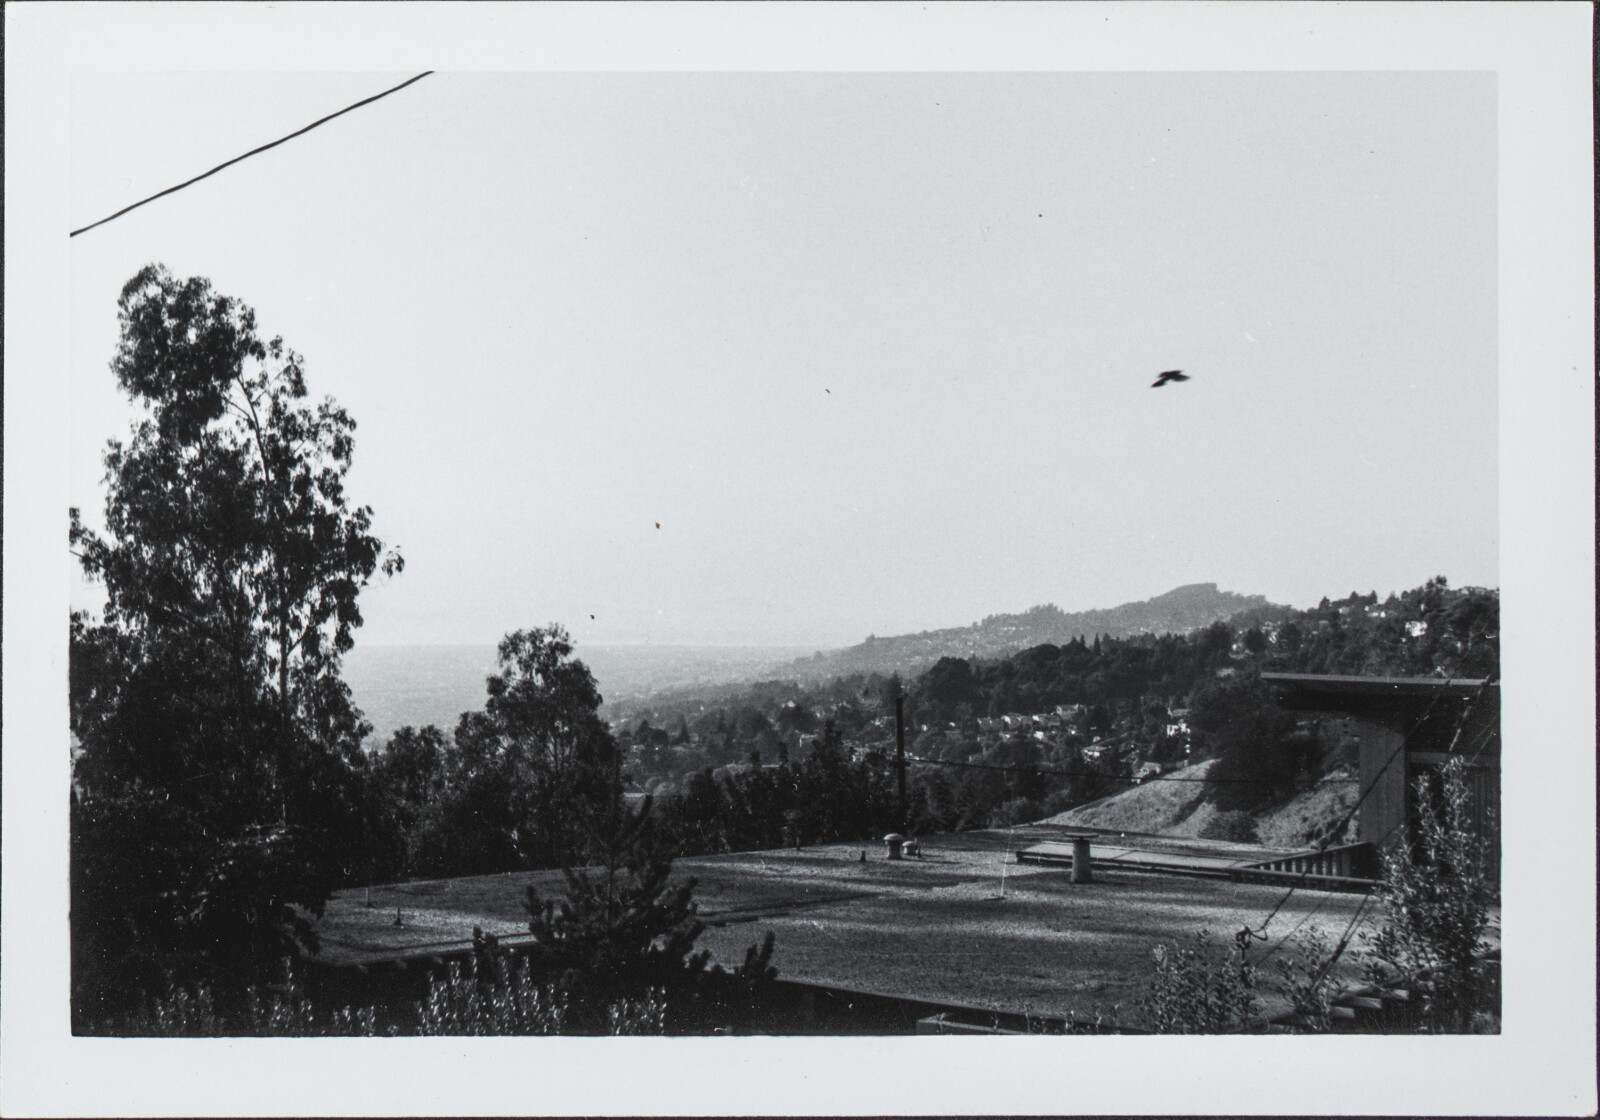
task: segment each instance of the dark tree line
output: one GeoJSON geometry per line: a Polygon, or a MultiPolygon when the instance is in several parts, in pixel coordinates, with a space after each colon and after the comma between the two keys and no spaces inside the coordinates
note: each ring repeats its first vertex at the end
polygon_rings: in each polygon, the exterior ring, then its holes
{"type": "Polygon", "coordinates": [[[881,751],[868,751],[855,760],[846,755],[838,729],[830,722],[802,760],[763,765],[757,755],[746,768],[727,772],[717,779],[709,768],[693,773],[681,795],[664,801],[665,818],[683,854],[746,850],[869,839],[901,827],[892,761],[881,751]]]}

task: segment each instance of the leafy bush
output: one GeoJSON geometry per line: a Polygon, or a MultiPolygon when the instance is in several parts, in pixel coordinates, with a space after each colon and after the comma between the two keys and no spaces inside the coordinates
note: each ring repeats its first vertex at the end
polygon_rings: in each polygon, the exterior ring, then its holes
{"type": "Polygon", "coordinates": [[[1302,1019],[1301,1029],[1316,1032],[1329,1030],[1334,990],[1329,980],[1334,954],[1326,936],[1318,930],[1309,929],[1290,944],[1281,948],[1280,955],[1272,961],[1279,980],[1278,990],[1291,999],[1295,1011],[1302,1019]]]}
{"type": "Polygon", "coordinates": [[[1150,1029],[1156,1032],[1186,1034],[1221,1033],[1244,1028],[1256,1010],[1255,971],[1237,944],[1220,950],[1203,930],[1188,945],[1160,944],[1153,951],[1153,965],[1146,989],[1137,1005],[1150,1029]]]}
{"type": "Polygon", "coordinates": [[[552,985],[536,983],[526,958],[510,967],[493,936],[474,928],[474,953],[465,972],[457,962],[450,962],[445,977],[430,979],[428,999],[416,1005],[418,1033],[427,1036],[546,1035],[562,1034],[568,1011],[567,999],[552,985]]]}
{"type": "Polygon", "coordinates": [[[990,817],[990,827],[1001,828],[1030,823],[1039,820],[1046,814],[1041,803],[1029,798],[1021,797],[1008,800],[993,811],[990,817]]]}
{"type": "Polygon", "coordinates": [[[665,1035],[665,1019],[667,1008],[666,993],[663,989],[652,988],[640,999],[623,999],[609,1006],[607,1010],[609,1035],[665,1035]]]}
{"type": "Polygon", "coordinates": [[[1425,774],[1417,780],[1418,810],[1410,852],[1403,847],[1385,854],[1385,876],[1380,891],[1389,909],[1387,922],[1369,942],[1374,955],[1373,978],[1382,983],[1408,982],[1419,999],[1420,1026],[1423,1031],[1457,1033],[1496,1029],[1499,1006],[1485,958],[1490,911],[1498,886],[1489,872],[1489,840],[1475,828],[1465,762],[1457,755],[1438,772],[1436,784],[1425,774]]]}

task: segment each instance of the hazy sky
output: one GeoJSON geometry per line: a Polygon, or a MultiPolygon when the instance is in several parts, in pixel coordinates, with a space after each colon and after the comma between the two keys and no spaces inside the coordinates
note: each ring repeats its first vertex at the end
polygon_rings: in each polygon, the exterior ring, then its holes
{"type": "MultiPolygon", "coordinates": [[[[131,416],[110,375],[119,287],[148,261],[209,278],[305,356],[312,394],[335,396],[359,422],[350,491],[407,559],[406,573],[365,593],[366,643],[492,642],[509,629],[560,620],[583,642],[840,644],[1054,602],[1069,610],[1111,605],[1201,580],[1303,606],[1327,594],[1405,589],[1441,572],[1455,583],[1497,584],[1495,76],[1486,73],[437,75],[72,241],[73,502],[99,518],[102,444],[126,431],[131,416]],[[1193,380],[1151,391],[1154,373],[1181,366],[1193,380]]],[[[82,75],[73,84],[72,219],[75,228],[404,79],[399,75],[82,75]]]]}

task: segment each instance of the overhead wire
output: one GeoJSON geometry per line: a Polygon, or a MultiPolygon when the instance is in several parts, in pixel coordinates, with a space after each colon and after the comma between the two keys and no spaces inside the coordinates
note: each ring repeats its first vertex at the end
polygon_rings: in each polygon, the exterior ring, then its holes
{"type": "MultiPolygon", "coordinates": [[[[1319,852],[1326,850],[1334,839],[1343,833],[1362,805],[1394,762],[1405,750],[1406,738],[1403,734],[1365,789],[1360,791],[1355,802],[1315,850],[1319,852]]],[[[1272,920],[1311,873],[1311,864],[1308,860],[1307,866],[1289,886],[1259,927],[1254,930],[1246,926],[1235,937],[1242,945],[1250,939],[1266,940],[1265,931],[1272,920]]],[[[1425,722],[1445,692],[1442,687],[1415,723],[1419,726],[1425,722]]],[[[1448,688],[1454,678],[1445,678],[1444,687],[1448,688]]]]}
{"type": "Polygon", "coordinates": [[[1299,921],[1272,946],[1261,958],[1259,965],[1263,965],[1281,950],[1293,937],[1334,895],[1330,892],[1324,892],[1316,901],[1313,906],[1302,915],[1299,921]]]}
{"type": "Polygon", "coordinates": [[[150,202],[183,189],[215,174],[230,166],[275,147],[304,134],[338,117],[369,104],[409,86],[435,72],[426,70],[397,85],[325,116],[287,135],[228,160],[203,173],[127,206],[106,217],[70,232],[70,238],[110,222],[150,202]]]}
{"type": "MultiPolygon", "coordinates": [[[[1278,784],[1260,779],[1212,779],[1205,777],[1156,776],[1141,779],[1127,776],[1097,773],[1092,771],[1072,771],[1030,766],[1016,766],[924,758],[907,755],[907,763],[1066,777],[1096,778],[1108,781],[1141,784],[1164,782],[1215,784],[1272,785],[1278,784]]],[[[1358,779],[1322,779],[1323,782],[1342,784],[1355,783],[1358,779]]]]}
{"type": "MultiPolygon", "coordinates": [[[[1334,896],[1332,893],[1325,893],[1320,896],[1315,904],[1288,933],[1283,936],[1261,959],[1262,966],[1272,958],[1324,904],[1334,896]]],[[[1404,826],[1404,820],[1393,823],[1383,836],[1374,841],[1374,847],[1382,849],[1388,839],[1404,826]]],[[[1369,887],[1363,894],[1363,898],[1371,900],[1375,888],[1369,887]]]]}
{"type": "MultiPolygon", "coordinates": [[[[1364,892],[1328,960],[1322,966],[1309,987],[1313,991],[1321,984],[1347,948],[1354,931],[1376,912],[1374,884],[1364,892]]],[[[1261,957],[1257,967],[1262,967],[1287,945],[1312,916],[1316,914],[1332,895],[1323,895],[1276,944],[1261,957]]],[[[1494,678],[1491,674],[1483,680],[1457,720],[1446,754],[1451,753],[1459,741],[1468,719],[1494,678]]],[[[1269,921],[1287,901],[1306,876],[1303,872],[1301,878],[1292,885],[1260,928],[1262,941],[1269,921]]],[[[1374,844],[1379,849],[1404,825],[1404,820],[1397,820],[1374,844]]],[[[1466,763],[1470,767],[1482,754],[1493,737],[1485,736],[1466,763]]],[[[1427,719],[1439,697],[1435,696],[1418,721],[1418,726],[1427,719]]],[[[1337,836],[1352,815],[1347,814],[1344,822],[1329,835],[1337,836]]],[[[1238,937],[1242,948],[1248,939],[1242,936],[1250,931],[1247,926],[1238,937]]],[[[1393,762],[1392,753],[1378,776],[1393,762]]]]}
{"type": "MultiPolygon", "coordinates": [[[[1325,851],[1335,837],[1340,836],[1391,765],[1406,749],[1406,736],[1402,734],[1397,745],[1335,828],[1330,831],[1315,851],[1325,851]]],[[[1242,948],[1252,939],[1265,941],[1267,927],[1310,874],[1312,864],[1308,861],[1307,866],[1291,884],[1258,927],[1244,927],[1234,936],[1242,948]]],[[[1496,679],[1492,672],[1482,680],[1457,719],[1447,754],[1457,744],[1468,719],[1496,679]]],[[[1444,686],[1436,693],[1412,727],[1417,727],[1426,722],[1454,679],[1445,678],[1444,686]]],[[[1376,845],[1381,846],[1399,827],[1397,822],[1376,845]]],[[[1474,761],[1489,742],[1485,739],[1473,756],[1474,761]]]]}

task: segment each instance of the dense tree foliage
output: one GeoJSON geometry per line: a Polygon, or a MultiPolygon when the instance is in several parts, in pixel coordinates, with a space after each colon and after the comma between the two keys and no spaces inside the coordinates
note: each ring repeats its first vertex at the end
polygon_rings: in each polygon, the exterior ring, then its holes
{"type": "Polygon", "coordinates": [[[858,759],[847,756],[838,728],[829,722],[801,760],[762,764],[755,760],[741,767],[724,767],[719,775],[709,767],[691,774],[681,795],[668,798],[662,806],[664,820],[682,853],[747,850],[873,838],[900,826],[892,765],[881,751],[864,752],[858,759]]]}
{"type": "Polygon", "coordinates": [[[103,618],[72,617],[70,713],[78,744],[72,817],[74,985],[79,1025],[115,990],[153,979],[178,961],[243,971],[307,940],[309,930],[294,907],[318,910],[334,884],[365,869],[363,723],[338,672],[361,619],[356,597],[376,571],[396,572],[402,564],[371,532],[371,510],[349,504],[343,489],[353,450],[354,421],[331,400],[309,403],[301,359],[276,339],[260,339],[252,310],[198,278],[180,281],[153,265],[127,283],[119,300],[121,337],[111,370],[143,414],[128,441],[107,448],[105,534],[94,532],[72,510],[70,540],[85,573],[105,587],[103,618]]]}
{"type": "MultiPolygon", "coordinates": [[[[1211,799],[1223,810],[1248,810],[1276,803],[1293,793],[1298,783],[1316,780],[1321,753],[1314,731],[1297,729],[1294,715],[1280,707],[1270,687],[1254,675],[1217,682],[1202,689],[1194,699],[1190,717],[1202,753],[1218,759],[1208,775],[1212,782],[1211,799]]],[[[1242,835],[1221,838],[1246,839],[1242,835]]]]}
{"type": "Polygon", "coordinates": [[[560,626],[508,634],[498,649],[500,672],[488,678],[485,707],[461,715],[451,746],[435,727],[400,729],[377,759],[374,778],[386,819],[397,823],[389,872],[433,875],[468,874],[560,866],[588,858],[596,822],[605,818],[620,797],[617,746],[598,711],[601,699],[589,669],[572,655],[570,639],[560,626]]]}

